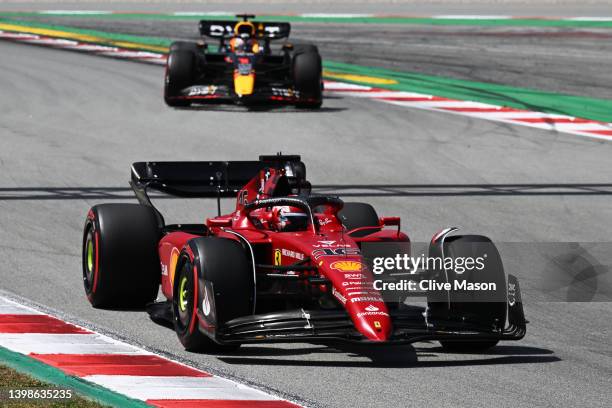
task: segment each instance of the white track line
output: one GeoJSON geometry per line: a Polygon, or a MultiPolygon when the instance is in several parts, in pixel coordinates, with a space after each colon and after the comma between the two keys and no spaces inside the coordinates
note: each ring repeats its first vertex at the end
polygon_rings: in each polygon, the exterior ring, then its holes
{"type": "Polygon", "coordinates": [[[66,50],[86,52],[109,57],[137,60],[158,65],[164,65],[167,58],[165,54],[145,51],[134,50],[111,46],[101,45],[77,41],[45,36],[9,32],[0,30],[0,39],[11,40],[35,45],[66,49],[66,50]]]}
{"type": "Polygon", "coordinates": [[[147,400],[172,399],[194,400],[205,399],[227,400],[230,395],[232,400],[277,400],[266,393],[248,387],[219,377],[182,377],[153,376],[91,375],[83,378],[134,399],[147,400]]]}
{"type": "Polygon", "coordinates": [[[376,88],[364,86],[351,86],[341,82],[329,81],[325,83],[325,91],[335,94],[361,98],[368,98],[402,107],[435,111],[518,125],[565,133],[602,140],[612,141],[612,136],[596,132],[600,131],[612,133],[612,124],[582,119],[560,114],[554,114],[516,109],[507,110],[501,106],[477,102],[441,98],[431,95],[408,92],[383,90],[376,88]],[[532,122],[526,120],[542,120],[532,122]]]}
{"type": "Polygon", "coordinates": [[[146,355],[151,353],[145,351],[127,344],[111,341],[106,337],[95,333],[89,334],[52,334],[30,333],[0,333],[0,345],[12,351],[24,354],[115,354],[146,355]]]}

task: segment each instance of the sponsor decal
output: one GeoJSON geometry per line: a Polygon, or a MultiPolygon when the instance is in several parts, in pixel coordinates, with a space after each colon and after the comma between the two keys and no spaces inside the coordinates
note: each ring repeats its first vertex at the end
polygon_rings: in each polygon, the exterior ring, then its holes
{"type": "Polygon", "coordinates": [[[513,283],[509,283],[508,288],[508,302],[509,306],[514,306],[516,302],[516,285],[513,283]]]}
{"type": "Polygon", "coordinates": [[[370,316],[389,316],[388,313],[380,311],[376,312],[363,312],[357,313],[357,317],[370,316]]]}
{"type": "Polygon", "coordinates": [[[282,253],[280,249],[276,249],[274,253],[274,265],[277,266],[281,265],[282,263],[282,253]]]}
{"type": "Polygon", "coordinates": [[[334,288],[333,289],[332,293],[342,304],[346,304],[347,299],[334,288]]]}
{"type": "Polygon", "coordinates": [[[313,251],[313,256],[316,260],[324,256],[343,256],[360,255],[361,253],[358,248],[347,248],[341,247],[339,248],[320,248],[313,251]]]}
{"type": "MultiPolygon", "coordinates": [[[[280,33],[280,27],[278,26],[268,25],[264,27],[264,30],[265,32],[273,37],[277,34],[280,33]]],[[[261,25],[260,26],[261,28],[261,25]]]]}
{"type": "Polygon", "coordinates": [[[226,26],[215,24],[211,24],[209,27],[209,32],[211,36],[222,36],[225,34],[232,34],[233,32],[233,26],[231,25],[226,25],[226,26]]]}
{"type": "Polygon", "coordinates": [[[171,250],[171,254],[169,264],[169,274],[170,282],[174,281],[175,274],[179,256],[180,254],[179,250],[175,247],[171,250]]]}
{"type": "MultiPolygon", "coordinates": [[[[318,243],[313,245],[314,248],[321,248],[340,247],[344,248],[348,247],[348,245],[339,243],[336,241],[331,240],[327,241],[318,241],[318,243]]],[[[320,224],[323,225],[325,224],[320,224]]]]}
{"type": "Polygon", "coordinates": [[[246,190],[241,190],[238,196],[238,201],[239,205],[245,205],[248,201],[248,191],[246,190]]]}
{"type": "MultiPolygon", "coordinates": [[[[342,286],[352,286],[348,289],[354,290],[357,289],[368,288],[372,288],[372,285],[367,282],[353,281],[346,281],[342,283],[342,286]]],[[[346,278],[348,279],[356,279],[354,278],[346,278]]],[[[354,274],[349,274],[352,275],[354,274]]],[[[345,276],[346,277],[346,273],[345,276]]]]}
{"type": "Polygon", "coordinates": [[[389,316],[388,313],[382,311],[381,312],[379,308],[375,306],[370,304],[369,306],[365,308],[366,312],[363,312],[357,313],[357,317],[368,316],[389,316]]]}
{"type": "Polygon", "coordinates": [[[189,89],[187,96],[196,96],[209,95],[213,95],[217,92],[217,88],[218,87],[210,85],[212,86],[194,86],[190,88],[189,89]]]}
{"type": "Polygon", "coordinates": [[[202,311],[205,316],[209,316],[211,311],[211,306],[210,302],[208,289],[204,285],[204,298],[202,302],[202,311]]]}
{"type": "Polygon", "coordinates": [[[378,321],[374,321],[374,326],[376,329],[380,329],[382,327],[380,322],[378,321]]]}
{"type": "Polygon", "coordinates": [[[330,265],[331,269],[337,270],[343,272],[358,272],[364,269],[364,265],[358,261],[346,261],[335,261],[330,265]]]}
{"type": "Polygon", "coordinates": [[[296,259],[301,260],[305,259],[304,258],[304,254],[291,250],[283,249],[282,248],[281,252],[283,256],[285,256],[296,259]]]}
{"type": "MultiPolygon", "coordinates": [[[[321,226],[324,226],[332,222],[332,219],[328,217],[318,221],[321,226]]],[[[321,242],[336,242],[334,241],[318,241],[321,242]]]]}
{"type": "Polygon", "coordinates": [[[278,96],[287,97],[289,98],[294,97],[299,98],[299,92],[291,88],[273,88],[275,87],[271,88],[271,91],[274,96],[278,96]]]}
{"type": "Polygon", "coordinates": [[[248,63],[248,58],[244,58],[240,60],[245,60],[245,62],[240,62],[238,65],[237,70],[239,75],[243,76],[247,76],[251,74],[252,68],[253,68],[251,63],[248,63]]]}
{"type": "MultiPolygon", "coordinates": [[[[348,274],[344,274],[344,278],[346,279],[353,280],[358,280],[356,279],[364,280],[368,278],[363,274],[359,273],[358,273],[346,273],[348,274]]],[[[355,282],[355,284],[360,283],[362,282],[355,282]]]]}
{"type": "Polygon", "coordinates": [[[351,303],[373,302],[383,302],[384,300],[380,297],[369,296],[366,296],[362,297],[358,297],[352,298],[350,299],[351,303]]]}

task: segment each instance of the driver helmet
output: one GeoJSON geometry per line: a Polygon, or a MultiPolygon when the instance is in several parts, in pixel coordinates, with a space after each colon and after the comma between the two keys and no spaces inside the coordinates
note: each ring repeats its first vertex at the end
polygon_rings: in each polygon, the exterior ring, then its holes
{"type": "Polygon", "coordinates": [[[288,232],[301,231],[307,228],[309,221],[308,214],[302,209],[298,207],[288,206],[278,206],[273,208],[270,223],[271,227],[277,231],[282,232],[288,232]]]}
{"type": "Polygon", "coordinates": [[[231,47],[232,51],[237,52],[245,51],[246,41],[239,37],[235,37],[237,38],[232,39],[230,45],[231,43],[231,47]]]}

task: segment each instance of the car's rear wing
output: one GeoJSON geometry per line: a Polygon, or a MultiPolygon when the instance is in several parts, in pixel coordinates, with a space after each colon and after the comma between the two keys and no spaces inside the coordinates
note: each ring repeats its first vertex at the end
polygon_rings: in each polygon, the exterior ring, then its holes
{"type": "MultiPolygon", "coordinates": [[[[216,20],[201,20],[199,26],[200,34],[204,36],[223,39],[233,36],[235,27],[240,21],[216,20]]],[[[264,39],[278,39],[287,38],[290,33],[290,24],[281,22],[264,22],[250,21],[256,28],[258,37],[264,39]]]]}
{"type": "MultiPolygon", "coordinates": [[[[193,198],[209,198],[236,197],[237,193],[254,177],[263,169],[270,168],[286,168],[290,166],[293,174],[300,178],[305,177],[305,167],[299,155],[271,155],[269,156],[260,156],[259,161],[173,161],[137,162],[132,164],[130,185],[140,203],[154,208],[148,196],[148,190],[153,189],[173,196],[193,198]]],[[[160,213],[160,223],[164,223],[160,213]]]]}
{"type": "Polygon", "coordinates": [[[261,161],[239,161],[229,162],[215,161],[209,162],[195,161],[193,162],[137,162],[132,165],[132,184],[156,190],[179,197],[228,197],[235,196],[240,189],[266,165],[261,161]]]}

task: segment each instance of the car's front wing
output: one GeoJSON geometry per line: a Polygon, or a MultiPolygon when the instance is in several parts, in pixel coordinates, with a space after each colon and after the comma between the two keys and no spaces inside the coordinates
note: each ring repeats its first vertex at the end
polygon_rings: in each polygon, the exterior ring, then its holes
{"type": "Polygon", "coordinates": [[[400,343],[410,343],[427,340],[520,340],[526,335],[526,321],[524,315],[518,282],[513,276],[509,276],[509,283],[513,289],[508,296],[508,323],[506,327],[497,329],[483,326],[462,316],[450,316],[446,320],[438,319],[429,322],[424,307],[403,306],[389,312],[394,329],[387,342],[374,342],[367,339],[355,329],[353,323],[345,311],[313,311],[299,310],[241,317],[230,321],[214,332],[215,340],[221,343],[244,343],[310,341],[338,341],[361,342],[377,344],[400,343]]]}
{"type": "Polygon", "coordinates": [[[302,102],[314,102],[308,98],[301,97],[299,92],[295,90],[292,86],[286,85],[279,86],[271,85],[265,85],[256,87],[253,93],[249,95],[239,95],[235,93],[231,85],[201,84],[203,85],[193,85],[182,90],[180,95],[169,97],[169,99],[188,101],[200,104],[220,104],[224,103],[237,104],[258,104],[269,103],[294,104],[302,102]]]}

